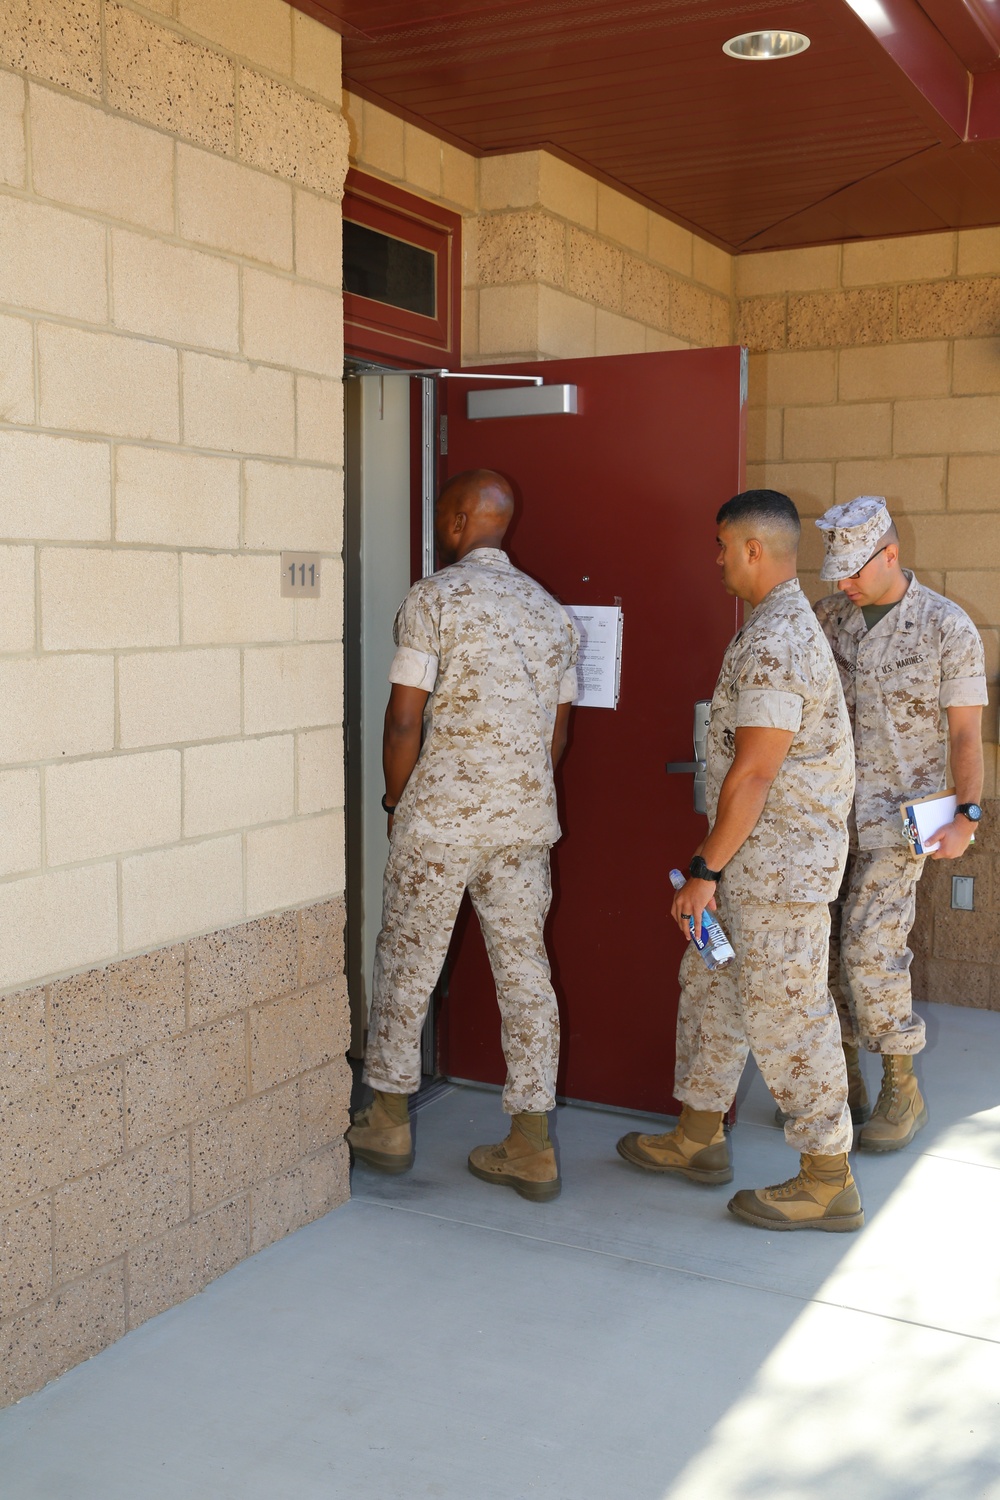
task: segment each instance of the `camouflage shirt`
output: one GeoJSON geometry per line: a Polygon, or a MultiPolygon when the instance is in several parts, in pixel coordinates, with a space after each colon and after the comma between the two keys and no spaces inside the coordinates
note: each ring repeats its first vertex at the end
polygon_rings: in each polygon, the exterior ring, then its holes
{"type": "Polygon", "coordinates": [[[848,850],[847,822],[854,791],[854,761],[849,720],[831,652],[796,578],[777,585],[751,613],[727,649],[713,698],[708,736],[706,782],[709,822],[714,825],[721,785],[733,761],[737,727],[771,727],[792,731],[795,737],[769,791],[755,828],[724,869],[721,884],[728,898],[746,902],[821,903],[836,898],[848,850]]]}
{"type": "Polygon", "coordinates": [[[983,642],[970,618],[958,605],[920,584],[907,570],[908,591],[894,609],[867,631],[862,610],[839,592],[818,602],[815,611],[834,652],[853,725],[857,768],[856,818],[859,847],[867,849],[896,845],[901,835],[900,803],[913,795],[923,796],[946,788],[947,708],[987,703],[983,642]]]}
{"type": "Polygon", "coordinates": [[[549,845],[560,837],[550,751],[557,705],[577,697],[577,634],[564,610],[536,581],[514,568],[502,549],[477,548],[455,563],[415,584],[398,610],[393,631],[397,649],[390,671],[390,681],[428,691],[420,756],[398,804],[397,823],[412,836],[440,843],[493,847],[521,844],[549,845]]]}

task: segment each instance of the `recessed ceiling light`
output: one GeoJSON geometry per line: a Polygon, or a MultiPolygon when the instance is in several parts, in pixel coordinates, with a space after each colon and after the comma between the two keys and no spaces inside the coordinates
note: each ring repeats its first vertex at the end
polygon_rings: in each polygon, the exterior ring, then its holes
{"type": "Polygon", "coordinates": [[[745,33],[732,38],[723,44],[723,51],[730,56],[742,60],[771,60],[794,56],[806,50],[810,45],[810,39],[802,33],[780,30],[745,33]]]}

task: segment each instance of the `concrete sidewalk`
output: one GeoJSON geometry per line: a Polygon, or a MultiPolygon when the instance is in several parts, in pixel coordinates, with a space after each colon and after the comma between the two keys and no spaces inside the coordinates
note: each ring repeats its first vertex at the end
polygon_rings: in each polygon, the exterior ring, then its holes
{"type": "MultiPolygon", "coordinates": [[[[464,1087],[441,1095],[416,1115],[417,1166],[403,1179],[355,1170],[352,1203],[239,1266],[201,1293],[0,1416],[1,1500],[387,1500],[406,1496],[483,1500],[1000,1500],[1000,1306],[997,1246],[1000,1221],[1000,1014],[927,1006],[929,1046],[920,1065],[932,1121],[905,1152],[856,1160],[869,1223],[859,1235],[771,1234],[738,1224],[724,1209],[732,1190],[671,1182],[630,1168],[613,1153],[616,1136],[648,1121],[579,1107],[560,1108],[556,1128],[566,1185],[558,1202],[538,1206],[471,1178],[464,1165],[470,1146],[503,1134],[498,1095],[464,1087]]],[[[773,1104],[756,1075],[747,1084],[733,1141],[738,1188],[792,1176],[797,1162],[772,1123],[773,1104]]]]}

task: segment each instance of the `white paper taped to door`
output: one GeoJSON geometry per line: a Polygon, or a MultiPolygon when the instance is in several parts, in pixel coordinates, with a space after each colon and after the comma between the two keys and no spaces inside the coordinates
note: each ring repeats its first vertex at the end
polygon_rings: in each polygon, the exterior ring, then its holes
{"type": "Polygon", "coordinates": [[[623,617],[620,606],[577,606],[565,605],[565,609],[578,629],[580,636],[580,649],[577,668],[579,687],[574,703],[578,707],[616,708],[619,700],[623,617]]]}

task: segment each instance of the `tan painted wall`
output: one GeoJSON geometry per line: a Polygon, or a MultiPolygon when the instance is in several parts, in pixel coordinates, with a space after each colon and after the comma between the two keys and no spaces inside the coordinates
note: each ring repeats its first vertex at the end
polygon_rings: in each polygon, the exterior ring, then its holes
{"type": "Polygon", "coordinates": [[[346,168],[346,133],[339,112],[339,39],[277,0],[179,0],[180,28],[108,0],[20,4],[0,37],[0,57],[32,74],[1,73],[0,332],[2,338],[0,568],[5,599],[0,684],[0,782],[0,990],[343,891],[340,689],[342,477],[339,193],[346,168]],[[327,556],[322,601],[295,604],[279,597],[279,549],[313,549],[327,556]],[[219,48],[246,49],[250,64],[219,48]],[[191,39],[196,27],[217,46],[191,39]]]}
{"type": "Polygon", "coordinates": [[[346,1005],[342,964],[343,816],[341,715],[342,353],[340,195],[347,162],[338,37],[276,0],[6,0],[0,39],[0,843],[0,1400],[18,1396],[346,1195],[346,1005]],[[295,604],[279,597],[279,550],[323,553],[323,598],[295,604]]]}
{"type": "MultiPolygon", "coordinates": [[[[786,489],[810,518],[834,502],[864,492],[885,493],[901,519],[905,558],[927,582],[968,608],[985,635],[991,681],[1000,671],[1000,600],[993,575],[1000,564],[1000,339],[1000,229],[742,257],[737,264],[737,337],[756,351],[751,359],[750,400],[753,411],[750,456],[756,478],[786,489]]],[[[804,567],[815,576],[822,550],[819,533],[810,526],[804,567]]]]}
{"type": "Polygon", "coordinates": [[[351,129],[351,164],[464,214],[463,361],[469,363],[602,355],[723,345],[730,341],[733,258],[543,150],[478,160],[348,93],[343,107],[351,129]]]}
{"type": "Polygon", "coordinates": [[[750,481],[789,492],[805,516],[804,580],[814,598],[827,591],[818,578],[822,539],[810,521],[831,504],[864,492],[885,494],[900,530],[904,559],[925,583],[954,599],[972,615],[985,641],[991,702],[983,717],[989,821],[961,867],[976,878],[976,912],[950,911],[950,868],[930,866],[923,881],[914,936],[916,993],[924,998],[1000,1009],[1000,877],[991,869],[997,848],[997,684],[1000,673],[1000,228],[741,257],[736,264],[736,338],[754,350],[750,363],[750,481]]]}

